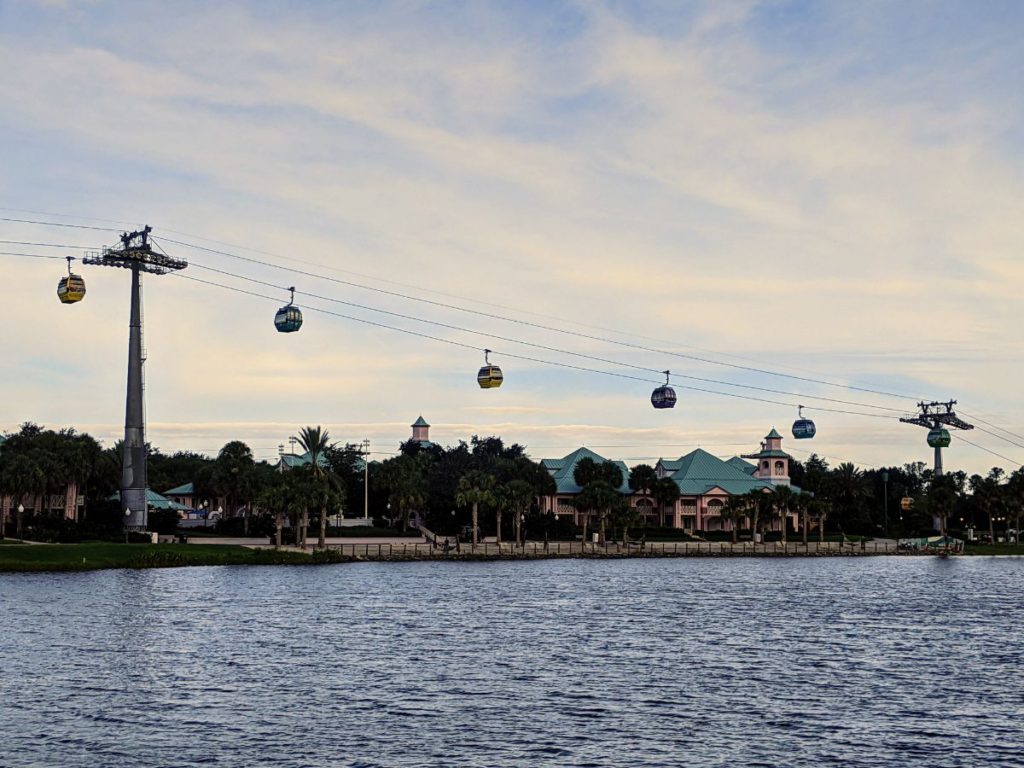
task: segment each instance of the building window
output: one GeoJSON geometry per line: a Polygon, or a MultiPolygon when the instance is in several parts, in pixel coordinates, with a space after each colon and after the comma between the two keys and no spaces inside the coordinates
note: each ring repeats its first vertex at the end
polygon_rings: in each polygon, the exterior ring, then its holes
{"type": "Polygon", "coordinates": [[[785,463],[780,460],[775,462],[775,472],[778,474],[785,474],[785,463]]]}
{"type": "Polygon", "coordinates": [[[769,462],[767,461],[763,461],[762,465],[762,469],[764,470],[768,470],[770,466],[769,462]]]}

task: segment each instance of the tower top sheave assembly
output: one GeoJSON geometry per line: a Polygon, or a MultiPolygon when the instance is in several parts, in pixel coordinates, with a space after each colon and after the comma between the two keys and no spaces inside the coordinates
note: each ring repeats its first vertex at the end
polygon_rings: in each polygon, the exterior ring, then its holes
{"type": "Polygon", "coordinates": [[[941,475],[943,471],[941,449],[950,446],[951,437],[947,427],[963,430],[969,430],[974,429],[974,425],[968,423],[959,418],[952,407],[958,403],[955,399],[945,402],[934,401],[929,403],[919,402],[918,406],[920,410],[918,414],[910,415],[900,418],[901,422],[922,426],[929,429],[927,441],[929,446],[934,448],[935,464],[934,471],[936,475],[941,475]]]}
{"type": "Polygon", "coordinates": [[[134,269],[144,272],[160,275],[186,268],[188,264],[185,260],[177,259],[153,250],[148,237],[153,228],[148,225],[139,231],[125,232],[120,237],[121,247],[105,247],[99,254],[89,255],[82,259],[83,264],[134,269]]]}

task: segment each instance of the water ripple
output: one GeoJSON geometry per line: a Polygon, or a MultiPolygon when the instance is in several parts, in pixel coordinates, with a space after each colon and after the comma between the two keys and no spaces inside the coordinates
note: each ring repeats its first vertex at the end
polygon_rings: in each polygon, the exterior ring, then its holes
{"type": "Polygon", "coordinates": [[[1019,766],[1024,702],[1018,685],[1024,561],[1017,559],[866,558],[862,559],[729,559],[365,564],[316,568],[219,568],[0,575],[0,766],[364,766],[864,766],[1019,766]]]}

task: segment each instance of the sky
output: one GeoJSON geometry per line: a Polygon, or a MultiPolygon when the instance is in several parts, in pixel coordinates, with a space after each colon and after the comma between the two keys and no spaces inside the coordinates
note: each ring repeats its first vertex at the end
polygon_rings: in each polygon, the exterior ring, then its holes
{"type": "MultiPolygon", "coordinates": [[[[148,440],[165,452],[193,450],[213,455],[228,440],[241,439],[268,460],[304,425],[322,424],[338,442],[369,440],[377,458],[392,454],[421,414],[442,445],[492,433],[525,445],[533,458],[562,456],[581,445],[630,464],[682,455],[699,446],[723,457],[753,451],[773,425],[787,436],[799,402],[818,425],[815,440],[783,443],[800,460],[812,452],[865,467],[932,461],[924,429],[897,421],[921,399],[950,399],[979,429],[954,435],[945,468],[977,472],[1024,463],[1022,292],[1024,285],[1024,6],[1016,2],[380,2],[137,2],[0,0],[0,216],[0,231],[0,251],[76,257],[116,242],[119,231],[151,225],[160,247],[191,265],[179,275],[146,278],[144,292],[148,440]],[[306,318],[298,334],[276,334],[271,320],[293,285],[306,318]],[[506,377],[501,389],[480,390],[474,381],[486,347],[506,377]],[[654,410],[648,398],[668,369],[680,400],[673,410],[654,410]]],[[[0,293],[7,317],[1,334],[0,432],[26,421],[84,430],[110,445],[123,430],[129,284],[127,272],[74,264],[89,286],[84,302],[63,307],[54,296],[63,261],[0,254],[0,293]]]]}

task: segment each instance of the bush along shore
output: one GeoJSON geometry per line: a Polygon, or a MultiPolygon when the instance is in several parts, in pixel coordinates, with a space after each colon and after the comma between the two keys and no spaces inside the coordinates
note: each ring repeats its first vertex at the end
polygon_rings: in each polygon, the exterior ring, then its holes
{"type": "MultiPolygon", "coordinates": [[[[529,542],[524,546],[488,543],[473,547],[467,544],[449,550],[423,543],[335,544],[324,550],[208,544],[130,544],[103,542],[90,542],[78,544],[22,544],[7,540],[0,548],[0,572],[73,571],[126,568],[131,569],[175,567],[257,565],[309,565],[377,561],[393,562],[439,560],[466,561],[572,558],[598,559],[696,557],[795,557],[928,556],[920,553],[905,553],[880,542],[848,543],[828,542],[822,545],[797,543],[737,544],[714,542],[658,542],[642,544],[583,545],[579,542],[529,542]]],[[[979,545],[967,547],[966,555],[1024,555],[1024,545],[979,545]]]]}

